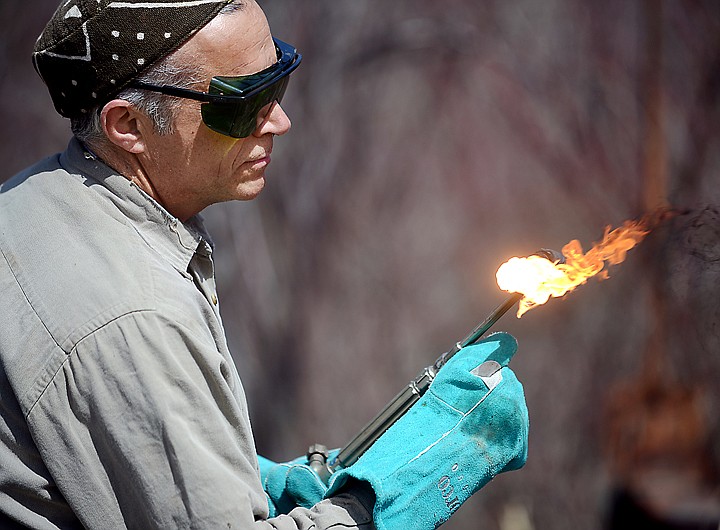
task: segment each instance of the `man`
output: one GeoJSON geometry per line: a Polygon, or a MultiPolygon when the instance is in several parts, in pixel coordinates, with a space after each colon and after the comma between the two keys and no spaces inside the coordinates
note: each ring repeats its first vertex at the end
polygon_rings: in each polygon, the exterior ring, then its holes
{"type": "Polygon", "coordinates": [[[354,465],[333,474],[328,488],[302,459],[278,466],[256,455],[242,385],[226,344],[215,289],[211,243],[197,214],[213,202],[254,199],[262,189],[275,135],[288,132],[291,124],[280,104],[289,76],[301,59],[291,46],[272,38],[265,16],[254,0],[172,0],[158,1],[64,0],[38,41],[33,58],[60,114],[70,119],[75,136],[66,151],[40,162],[0,187],[0,307],[4,324],[0,330],[0,512],[3,527],[61,528],[434,528],[448,518],[468,497],[499,472],[520,467],[526,459],[527,415],[521,387],[507,365],[516,347],[511,337],[502,334],[463,350],[440,371],[429,392],[354,465]]]}

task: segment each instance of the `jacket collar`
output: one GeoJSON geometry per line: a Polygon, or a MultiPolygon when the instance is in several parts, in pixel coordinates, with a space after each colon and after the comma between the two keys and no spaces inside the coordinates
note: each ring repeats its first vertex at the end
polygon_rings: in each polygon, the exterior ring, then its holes
{"type": "Polygon", "coordinates": [[[183,222],[172,215],[161,205],[142,190],[134,183],[107,165],[75,138],[70,141],[66,151],[61,154],[60,163],[68,172],[77,173],[94,182],[88,182],[91,187],[95,182],[110,193],[104,193],[148,245],[171,262],[175,268],[182,272],[186,272],[195,252],[211,257],[213,244],[204,226],[201,215],[197,215],[183,222]]]}

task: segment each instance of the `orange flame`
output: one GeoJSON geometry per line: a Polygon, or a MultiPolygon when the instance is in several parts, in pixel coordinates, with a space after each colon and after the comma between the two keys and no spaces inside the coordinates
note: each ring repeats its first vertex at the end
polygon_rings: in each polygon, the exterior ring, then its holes
{"type": "Polygon", "coordinates": [[[599,279],[606,279],[608,275],[607,270],[603,270],[606,262],[610,265],[617,265],[625,260],[627,252],[641,242],[650,231],[645,221],[626,221],[622,226],[613,230],[607,226],[602,241],[596,244],[585,254],[579,241],[573,240],[563,247],[562,253],[565,257],[566,263],[554,263],[540,256],[531,256],[523,258],[513,257],[499,268],[496,275],[498,284],[502,290],[523,294],[517,313],[518,319],[531,308],[546,303],[550,297],[560,297],[584,283],[590,278],[597,275],[599,279]]]}

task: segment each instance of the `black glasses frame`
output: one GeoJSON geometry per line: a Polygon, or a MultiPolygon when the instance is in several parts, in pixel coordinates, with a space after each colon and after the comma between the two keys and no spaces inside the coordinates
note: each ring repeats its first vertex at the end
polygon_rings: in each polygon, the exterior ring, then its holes
{"type": "Polygon", "coordinates": [[[251,98],[294,71],[300,64],[302,57],[293,46],[273,37],[278,59],[276,63],[263,71],[244,76],[216,76],[211,79],[210,87],[220,93],[208,93],[166,85],[157,85],[136,81],[131,82],[128,86],[134,88],[149,90],[167,95],[209,103],[219,104],[240,103],[251,98]],[[238,87],[237,85],[247,85],[247,88],[238,87]]]}

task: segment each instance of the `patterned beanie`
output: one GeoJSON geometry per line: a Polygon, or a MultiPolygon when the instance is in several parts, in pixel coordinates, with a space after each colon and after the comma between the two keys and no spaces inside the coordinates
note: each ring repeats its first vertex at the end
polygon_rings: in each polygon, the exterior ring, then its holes
{"type": "Polygon", "coordinates": [[[97,105],[108,101],[141,72],[179,47],[217,15],[222,8],[233,0],[153,0],[149,1],[131,0],[118,1],[108,0],[64,0],[37,40],[33,55],[35,68],[47,86],[56,109],[62,116],[69,118],[79,117],[97,105]]]}

